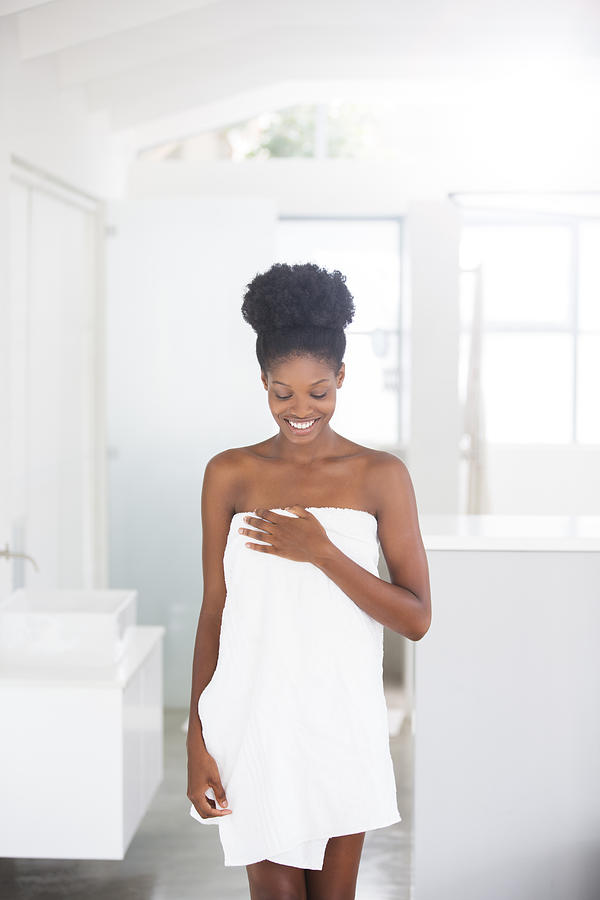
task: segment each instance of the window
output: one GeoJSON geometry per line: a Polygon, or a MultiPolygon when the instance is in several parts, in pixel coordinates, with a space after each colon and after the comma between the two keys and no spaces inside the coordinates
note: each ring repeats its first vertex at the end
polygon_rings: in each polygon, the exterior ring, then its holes
{"type": "Polygon", "coordinates": [[[496,217],[494,221],[468,216],[461,237],[460,303],[461,307],[460,389],[462,402],[466,404],[470,352],[478,330],[472,328],[479,293],[481,305],[480,380],[485,439],[491,442],[516,443],[600,443],[600,419],[597,412],[596,386],[600,383],[600,220],[561,215],[496,217]]]}
{"type": "Polygon", "coordinates": [[[396,219],[281,218],[278,226],[277,261],[292,263],[314,262],[330,271],[338,268],[346,277],[346,284],[354,298],[356,310],[354,320],[346,329],[346,374],[344,384],[337,397],[337,406],[332,427],[344,436],[370,446],[397,447],[405,431],[408,376],[406,346],[406,330],[402,324],[401,283],[401,221],[396,219]]]}
{"type": "Polygon", "coordinates": [[[201,161],[224,159],[236,162],[285,158],[320,158],[395,159],[406,137],[404,117],[397,102],[381,99],[364,102],[354,102],[339,98],[324,102],[302,103],[271,110],[212,129],[203,130],[180,139],[143,148],[138,153],[138,159],[160,161],[194,160],[201,161]]]}

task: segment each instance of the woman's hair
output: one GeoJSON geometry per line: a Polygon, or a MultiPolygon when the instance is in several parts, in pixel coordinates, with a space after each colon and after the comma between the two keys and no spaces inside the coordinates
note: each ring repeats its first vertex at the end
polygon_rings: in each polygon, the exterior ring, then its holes
{"type": "Polygon", "coordinates": [[[276,263],[267,271],[256,275],[247,287],[242,306],[242,316],[256,332],[256,353],[261,369],[265,374],[275,362],[294,356],[309,355],[332,365],[336,374],[340,368],[346,347],[345,326],[352,321],[355,311],[353,297],[346,286],[345,277],[339,270],[329,272],[313,263],[296,264],[276,263]]]}

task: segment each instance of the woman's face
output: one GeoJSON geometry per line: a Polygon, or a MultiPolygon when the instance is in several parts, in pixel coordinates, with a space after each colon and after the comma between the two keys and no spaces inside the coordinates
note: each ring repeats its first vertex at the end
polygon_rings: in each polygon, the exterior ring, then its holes
{"type": "Polygon", "coordinates": [[[331,365],[317,360],[311,356],[300,356],[281,361],[272,366],[267,374],[261,372],[261,379],[268,394],[269,407],[283,434],[292,441],[300,443],[310,441],[321,432],[334,413],[336,402],[336,391],[344,380],[345,366],[343,362],[337,377],[331,365]]]}

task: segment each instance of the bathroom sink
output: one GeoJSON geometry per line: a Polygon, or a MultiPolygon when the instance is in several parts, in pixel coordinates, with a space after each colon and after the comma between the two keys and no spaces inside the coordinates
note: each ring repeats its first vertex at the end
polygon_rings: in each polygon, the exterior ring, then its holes
{"type": "Polygon", "coordinates": [[[20,665],[112,665],[120,659],[126,647],[129,629],[137,620],[137,590],[88,590],[70,589],[42,590],[20,588],[0,603],[0,663],[20,665]]]}

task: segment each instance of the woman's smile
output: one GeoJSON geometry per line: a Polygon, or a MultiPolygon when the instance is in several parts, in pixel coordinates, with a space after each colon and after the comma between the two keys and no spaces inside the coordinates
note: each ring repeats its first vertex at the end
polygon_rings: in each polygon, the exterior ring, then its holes
{"type": "Polygon", "coordinates": [[[302,434],[310,432],[314,429],[320,417],[315,417],[308,419],[300,420],[283,417],[288,426],[289,430],[297,434],[302,434]]]}

